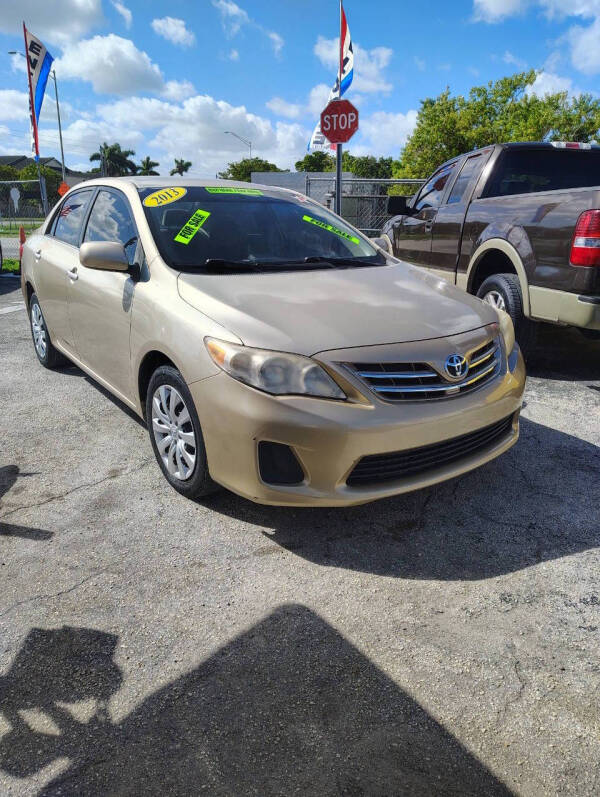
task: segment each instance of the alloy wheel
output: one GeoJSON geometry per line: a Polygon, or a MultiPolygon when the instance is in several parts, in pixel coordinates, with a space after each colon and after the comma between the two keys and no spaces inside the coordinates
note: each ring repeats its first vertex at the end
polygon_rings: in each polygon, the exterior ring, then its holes
{"type": "Polygon", "coordinates": [[[506,305],[505,300],[501,293],[495,290],[491,290],[482,297],[483,301],[491,305],[497,309],[501,310],[506,311],[506,305]]]}
{"type": "Polygon", "coordinates": [[[40,308],[38,304],[34,303],[31,309],[31,320],[34,345],[39,358],[43,360],[46,356],[47,350],[47,335],[43,316],[40,308]]]}
{"type": "Polygon", "coordinates": [[[182,481],[189,479],[193,473],[196,461],[196,440],[190,414],[183,398],[177,389],[166,383],[155,390],[152,401],[152,428],[157,449],[164,465],[170,475],[182,481]]]}

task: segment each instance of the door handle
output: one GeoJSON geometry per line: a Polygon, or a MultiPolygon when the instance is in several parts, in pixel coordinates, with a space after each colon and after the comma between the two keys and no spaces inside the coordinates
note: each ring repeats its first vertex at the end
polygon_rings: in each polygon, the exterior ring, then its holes
{"type": "Polygon", "coordinates": [[[433,220],[428,220],[430,221],[427,221],[424,228],[426,232],[431,232],[433,227],[433,220]]]}
{"type": "Polygon", "coordinates": [[[78,278],[77,269],[75,266],[73,269],[67,272],[67,273],[69,277],[72,281],[76,281],[78,278]]]}
{"type": "Polygon", "coordinates": [[[39,249],[34,252],[34,254],[35,260],[38,261],[41,259],[41,255],[42,255],[41,249],[39,249]]]}

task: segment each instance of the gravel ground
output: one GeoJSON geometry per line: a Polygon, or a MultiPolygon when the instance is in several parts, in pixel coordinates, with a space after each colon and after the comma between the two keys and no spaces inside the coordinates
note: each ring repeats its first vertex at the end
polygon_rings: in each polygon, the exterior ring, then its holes
{"type": "Polygon", "coordinates": [[[574,331],[546,328],[540,354],[530,368],[520,443],[509,453],[478,471],[424,491],[353,509],[293,510],[257,506],[225,492],[204,502],[189,502],[170,489],[155,464],[144,426],[76,368],[47,372],[36,362],[16,279],[0,279],[0,495],[0,795],[232,795],[565,794],[596,795],[600,792],[599,653],[600,344],[588,343],[574,331]]]}

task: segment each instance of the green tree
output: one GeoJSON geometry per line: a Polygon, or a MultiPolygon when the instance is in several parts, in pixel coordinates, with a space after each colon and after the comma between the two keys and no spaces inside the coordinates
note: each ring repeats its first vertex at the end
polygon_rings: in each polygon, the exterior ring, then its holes
{"type": "Polygon", "coordinates": [[[145,156],[140,163],[137,169],[137,174],[143,176],[152,176],[160,174],[156,171],[155,172],[155,167],[159,166],[159,162],[154,162],[149,156],[145,156]]]}
{"type": "MultiPolygon", "coordinates": [[[[49,207],[51,207],[59,200],[58,188],[62,180],[61,174],[48,166],[40,165],[40,171],[45,179],[49,207]]],[[[38,175],[37,166],[32,162],[18,172],[18,179],[23,180],[38,180],[38,175]]]]}
{"type": "Polygon", "coordinates": [[[99,150],[90,156],[90,162],[99,161],[101,165],[91,171],[97,173],[102,173],[104,167],[104,176],[121,176],[131,174],[135,174],[137,170],[137,166],[130,158],[136,154],[134,150],[123,150],[119,143],[107,144],[105,141],[99,148],[99,150]]]}
{"type": "Polygon", "coordinates": [[[218,174],[218,178],[247,182],[251,182],[251,172],[262,172],[266,171],[273,172],[280,172],[284,171],[274,164],[260,158],[255,157],[253,158],[246,158],[237,162],[229,163],[226,170],[218,174]]]}
{"type": "Polygon", "coordinates": [[[436,98],[422,100],[415,129],[409,138],[398,162],[393,167],[394,177],[425,177],[444,161],[459,154],[490,144],[512,141],[559,140],[588,141],[596,136],[600,127],[600,100],[585,94],[572,98],[564,91],[538,98],[530,89],[536,78],[536,71],[530,70],[471,88],[467,96],[452,96],[448,88],[436,98]]]}
{"type": "Polygon", "coordinates": [[[392,177],[392,171],[393,161],[392,157],[383,158],[385,157],[376,158],[373,156],[354,156],[348,151],[343,151],[342,160],[343,171],[352,172],[356,177],[378,179],[388,179],[392,177]]]}
{"type": "Polygon", "coordinates": [[[335,158],[326,152],[318,150],[312,153],[308,153],[300,160],[295,163],[295,167],[297,171],[306,172],[326,172],[335,171],[336,165],[335,158]]]}
{"type": "Polygon", "coordinates": [[[174,159],[175,164],[174,168],[170,170],[170,175],[174,175],[177,174],[182,175],[188,171],[192,167],[192,162],[181,159],[174,159]]]}
{"type": "Polygon", "coordinates": [[[8,181],[15,180],[19,179],[19,173],[17,169],[12,166],[0,165],[0,181],[8,181]]]}

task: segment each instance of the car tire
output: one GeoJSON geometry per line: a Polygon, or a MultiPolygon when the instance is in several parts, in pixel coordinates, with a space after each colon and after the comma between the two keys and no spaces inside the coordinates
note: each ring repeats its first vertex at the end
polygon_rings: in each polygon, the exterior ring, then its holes
{"type": "Polygon", "coordinates": [[[201,426],[190,391],[178,370],[171,366],[161,366],[153,374],[149,383],[146,398],[146,420],[152,447],[160,468],[170,485],[181,494],[189,498],[197,498],[207,496],[221,489],[210,477],[201,426]]]}
{"type": "Polygon", "coordinates": [[[516,274],[506,273],[493,275],[485,280],[477,291],[477,296],[493,306],[506,311],[511,317],[514,326],[516,339],[525,357],[531,354],[535,349],[538,327],[537,323],[527,318],[523,310],[523,301],[519,279],[516,274]]]}
{"type": "Polygon", "coordinates": [[[54,346],[51,340],[37,295],[33,293],[29,301],[29,314],[30,326],[36,355],[40,363],[46,368],[53,369],[66,363],[66,359],[54,346]]]}

